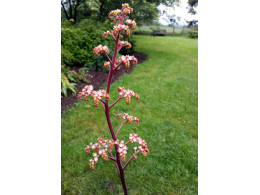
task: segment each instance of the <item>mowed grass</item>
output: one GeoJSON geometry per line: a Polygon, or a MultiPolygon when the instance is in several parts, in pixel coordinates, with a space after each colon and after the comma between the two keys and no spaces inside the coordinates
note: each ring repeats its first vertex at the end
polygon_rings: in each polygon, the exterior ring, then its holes
{"type": "MultiPolygon", "coordinates": [[[[116,119],[116,114],[126,112],[140,119],[140,125],[130,124],[123,126],[118,138],[127,140],[130,133],[136,133],[147,142],[150,152],[146,158],[140,155],[129,164],[125,172],[126,181],[129,194],[181,194],[186,195],[198,193],[198,109],[198,40],[181,37],[165,37],[135,36],[137,51],[147,54],[148,58],[145,62],[136,66],[133,72],[125,75],[117,82],[112,84],[111,91],[111,103],[118,98],[117,86],[123,86],[136,92],[141,96],[137,102],[133,97],[130,105],[125,105],[125,100],[121,100],[118,104],[111,109],[112,121],[115,130],[120,126],[120,120],[116,119]]],[[[89,159],[93,158],[91,154],[84,153],[85,146],[91,142],[95,143],[98,137],[111,139],[102,106],[95,108],[91,97],[88,102],[82,101],[78,102],[76,107],[65,112],[62,117],[62,144],[61,148],[62,188],[62,194],[124,194],[113,161],[105,162],[100,158],[94,170],[89,170],[89,159]]],[[[134,144],[128,151],[127,159],[132,155],[134,144]]]]}

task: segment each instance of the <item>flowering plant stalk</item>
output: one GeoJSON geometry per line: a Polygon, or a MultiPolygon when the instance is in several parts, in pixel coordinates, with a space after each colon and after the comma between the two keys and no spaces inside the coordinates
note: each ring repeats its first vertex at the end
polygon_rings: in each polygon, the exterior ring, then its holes
{"type": "Polygon", "coordinates": [[[120,35],[124,30],[126,37],[130,35],[129,25],[134,30],[136,27],[136,22],[128,19],[127,18],[125,26],[125,19],[129,13],[133,12],[133,9],[127,4],[123,4],[121,10],[117,9],[110,12],[109,19],[113,18],[115,23],[119,20],[119,24],[114,26],[113,31],[108,31],[103,34],[106,39],[109,34],[114,39],[115,45],[114,54],[112,60],[108,57],[109,51],[107,46],[98,45],[93,51],[94,55],[100,56],[101,52],[105,54],[108,60],[104,65],[105,68],[109,68],[109,73],[106,92],[105,90],[94,91],[92,85],[85,86],[82,91],[78,94],[78,98],[88,100],[88,95],[93,98],[95,106],[98,107],[100,103],[105,113],[108,125],[113,140],[111,140],[100,138],[97,139],[98,142],[94,144],[91,143],[85,147],[85,152],[89,153],[91,149],[97,151],[93,155],[94,159],[90,159],[90,169],[94,169],[96,163],[100,157],[105,161],[112,160],[114,162],[122,184],[125,194],[128,194],[125,181],[124,172],[131,160],[137,158],[137,153],[142,153],[146,157],[150,150],[147,147],[147,143],[136,134],[134,133],[130,134],[127,142],[117,139],[122,126],[126,123],[133,124],[131,123],[139,124],[139,118],[131,116],[126,113],[117,115],[117,118],[122,120],[121,124],[117,131],[115,132],[111,123],[110,114],[110,109],[118,102],[123,99],[126,99],[126,104],[130,104],[132,96],[137,100],[139,99],[139,95],[132,91],[123,87],[118,87],[119,98],[109,106],[110,95],[109,95],[111,83],[114,71],[119,70],[121,65],[125,64],[126,69],[130,67],[130,60],[134,66],[139,61],[133,56],[122,56],[116,59],[118,53],[122,47],[131,48],[131,44],[126,41],[120,41],[120,35]],[[139,144],[138,147],[134,147],[134,153],[127,161],[126,156],[129,143],[135,143],[139,144]],[[115,149],[115,157],[112,153],[113,148],[115,149]]]}

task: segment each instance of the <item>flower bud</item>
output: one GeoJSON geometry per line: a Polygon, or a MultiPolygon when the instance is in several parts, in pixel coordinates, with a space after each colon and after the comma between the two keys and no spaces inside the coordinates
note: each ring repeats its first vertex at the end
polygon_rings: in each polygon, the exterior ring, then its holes
{"type": "Polygon", "coordinates": [[[91,159],[90,162],[89,166],[91,167],[89,168],[93,170],[95,168],[94,163],[95,161],[91,159]]]}
{"type": "Polygon", "coordinates": [[[130,104],[131,100],[131,96],[127,95],[126,98],[126,104],[130,104]]]}
{"type": "Polygon", "coordinates": [[[126,161],[126,155],[122,153],[120,153],[121,161],[124,162],[126,161]]]}

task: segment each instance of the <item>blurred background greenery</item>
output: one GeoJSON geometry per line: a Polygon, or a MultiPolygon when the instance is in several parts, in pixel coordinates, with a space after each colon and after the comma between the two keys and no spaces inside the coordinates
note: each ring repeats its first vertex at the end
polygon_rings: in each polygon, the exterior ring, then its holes
{"type": "MultiPolygon", "coordinates": [[[[109,29],[112,29],[114,24],[113,20],[108,20],[108,15],[111,10],[120,9],[122,4],[122,0],[61,0],[61,74],[61,93],[62,97],[66,97],[68,91],[76,94],[76,89],[75,85],[83,79],[82,76],[69,68],[73,66],[79,66],[89,70],[96,70],[104,72],[108,71],[102,67],[106,59],[105,57],[97,57],[93,55],[93,48],[100,44],[107,45],[110,51],[110,55],[113,55],[113,40],[110,38],[105,39],[102,34],[109,29]]],[[[129,3],[129,6],[133,8],[134,12],[128,16],[137,22],[137,28],[133,34],[136,35],[153,35],[153,30],[166,30],[166,36],[188,36],[191,38],[198,38],[198,28],[197,21],[186,21],[187,25],[179,26],[178,21],[180,18],[173,14],[166,14],[168,25],[163,25],[158,21],[159,16],[166,13],[166,8],[173,8],[179,5],[180,1],[176,0],[125,0],[124,3],[129,3]],[[164,6],[164,9],[160,11],[159,6],[164,6]]],[[[135,50],[135,40],[130,36],[126,41],[130,42],[132,46],[131,50],[122,49],[120,53],[124,55],[135,50]]],[[[198,0],[188,0],[189,9],[186,10],[192,14],[196,14],[194,9],[198,4],[198,0]]]]}

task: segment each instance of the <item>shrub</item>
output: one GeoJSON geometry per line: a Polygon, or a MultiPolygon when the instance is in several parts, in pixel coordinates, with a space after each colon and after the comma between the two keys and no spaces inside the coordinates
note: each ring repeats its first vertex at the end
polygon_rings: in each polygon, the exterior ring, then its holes
{"type": "Polygon", "coordinates": [[[198,38],[198,31],[196,30],[191,29],[191,31],[190,29],[187,33],[187,36],[191,38],[198,38]]]}
{"type": "Polygon", "coordinates": [[[108,45],[108,47],[112,45],[112,40],[107,40],[102,36],[104,31],[104,26],[98,23],[93,24],[93,22],[89,20],[84,20],[77,26],[72,25],[66,21],[62,22],[61,34],[62,56],[62,60],[66,66],[71,66],[76,65],[78,66],[95,67],[95,61],[93,57],[93,52],[92,52],[94,48],[98,43],[102,43],[108,45]]]}
{"type": "Polygon", "coordinates": [[[63,49],[65,48],[61,46],[61,64],[64,65],[71,66],[69,65],[73,64],[74,58],[73,54],[69,51],[67,49],[63,49]]]}
{"type": "Polygon", "coordinates": [[[144,30],[141,30],[133,32],[134,35],[152,35],[152,33],[153,32],[144,30]]]}

